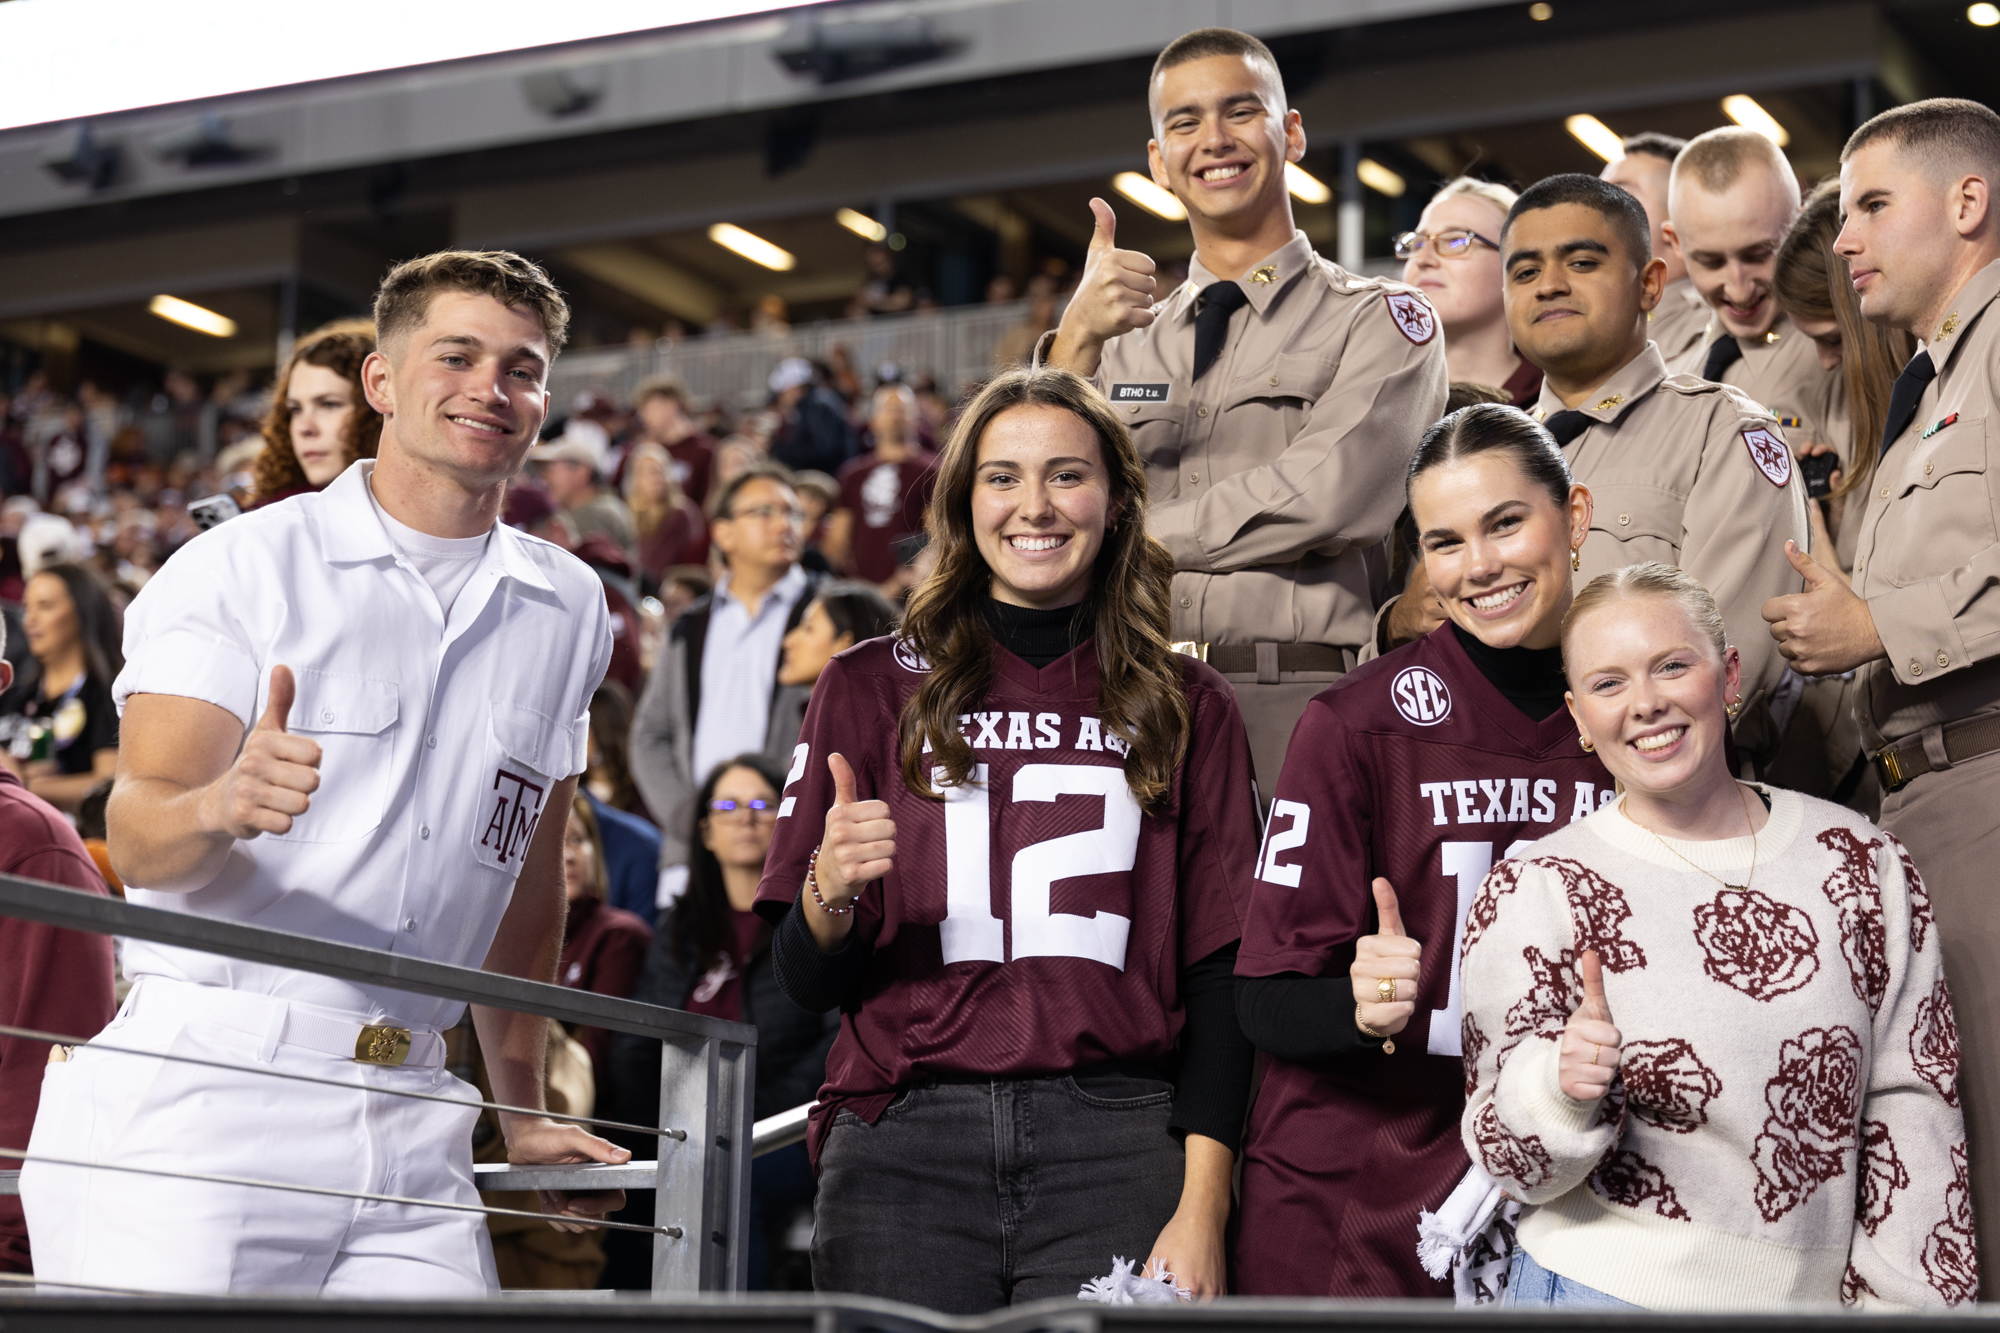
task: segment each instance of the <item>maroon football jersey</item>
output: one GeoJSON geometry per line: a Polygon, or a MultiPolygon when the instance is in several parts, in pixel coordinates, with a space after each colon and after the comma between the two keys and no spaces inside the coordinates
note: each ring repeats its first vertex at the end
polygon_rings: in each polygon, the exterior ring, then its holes
{"type": "Polygon", "coordinates": [[[1379,875],[1395,887],[1406,932],[1424,945],[1415,1013],[1388,1055],[1371,1049],[1312,1066],[1269,1059],[1246,1141],[1236,1282],[1244,1294],[1449,1297],[1449,1285],[1429,1279],[1415,1257],[1418,1212],[1439,1207],[1469,1165],[1458,1135],[1465,1088],[1460,1039],[1459,944],[1473,895],[1492,864],[1613,798],[1612,779],[1594,756],[1583,752],[1566,708],[1536,723],[1505,698],[1470,661],[1449,625],[1360,668],[1314,699],[1294,731],[1274,795],[1236,972],[1245,977],[1346,975],[1341,947],[1377,930],[1371,883],[1379,875]]]}
{"type": "Polygon", "coordinates": [[[849,511],[853,519],[848,565],[850,574],[873,583],[886,582],[899,566],[899,542],[924,530],[924,513],[936,479],[936,455],[920,452],[901,462],[883,462],[875,453],[863,454],[841,467],[836,508],[849,511]]]}
{"type": "Polygon", "coordinates": [[[798,899],[834,793],[826,756],[839,751],[855,770],[857,798],[886,800],[896,824],[895,867],[858,896],[854,927],[874,948],[857,1006],[845,1011],[812,1122],[814,1156],[835,1111],[843,1106],[873,1123],[899,1087],[927,1074],[1015,1077],[1053,1074],[1114,1060],[1169,1064],[1183,1021],[1180,968],[1239,938],[1259,838],[1246,736],[1231,688],[1217,673],[1190,658],[1182,662],[1192,733],[1165,810],[1144,814],[1125,781],[1123,743],[1098,716],[1096,658],[1090,642],[1039,671],[996,644],[994,682],[979,708],[959,718],[977,759],[977,780],[937,800],[910,792],[901,778],[897,719],[929,669],[905,643],[882,637],[832,658],[816,686],[787,777],[759,902],[790,904],[798,899]]]}

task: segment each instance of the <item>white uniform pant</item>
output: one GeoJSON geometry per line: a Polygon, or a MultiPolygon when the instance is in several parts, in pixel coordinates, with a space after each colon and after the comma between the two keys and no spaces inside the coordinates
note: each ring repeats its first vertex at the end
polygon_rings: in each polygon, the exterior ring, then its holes
{"type": "MultiPolygon", "coordinates": [[[[400,1068],[359,1064],[332,1052],[328,1034],[358,1028],[369,1019],[267,997],[144,977],[108,1028],[67,1062],[48,1065],[29,1152],[69,1160],[238,1177],[477,1205],[470,1136],[478,1111],[362,1091],[390,1087],[475,1101],[477,1090],[442,1069],[440,1037],[421,1033],[410,1063],[400,1068]],[[96,1043],[203,1058],[248,1067],[242,1072],[92,1049],[96,1043]],[[353,1091],[262,1076],[259,1067],[349,1082],[353,1091]]],[[[474,1213],[31,1162],[23,1165],[21,1192],[39,1279],[148,1291],[207,1294],[279,1292],[349,1297],[452,1298],[481,1295],[498,1286],[484,1215],[474,1213]]]]}

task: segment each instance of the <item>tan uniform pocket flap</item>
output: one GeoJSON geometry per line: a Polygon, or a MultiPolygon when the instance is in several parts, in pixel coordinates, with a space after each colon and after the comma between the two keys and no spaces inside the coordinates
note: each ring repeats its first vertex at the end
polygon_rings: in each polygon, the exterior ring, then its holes
{"type": "Polygon", "coordinates": [[[1911,468],[1910,484],[1917,489],[1932,489],[1949,476],[1960,474],[1978,474],[1987,471],[1987,461],[1984,418],[1969,421],[1959,420],[1946,427],[1931,441],[1920,443],[1922,463],[1911,468]]]}
{"type": "Polygon", "coordinates": [[[1232,386],[1223,404],[1225,409],[1240,403],[1259,399],[1282,398],[1299,400],[1309,404],[1317,401],[1330,385],[1338,367],[1338,362],[1319,355],[1286,353],[1276,355],[1269,366],[1243,376],[1232,386]]]}
{"type": "Polygon", "coordinates": [[[1679,548],[1684,529],[1684,503],[1673,492],[1657,487],[1629,484],[1590,484],[1593,505],[1592,532],[1604,532],[1622,542],[1641,537],[1657,538],[1679,548]]]}

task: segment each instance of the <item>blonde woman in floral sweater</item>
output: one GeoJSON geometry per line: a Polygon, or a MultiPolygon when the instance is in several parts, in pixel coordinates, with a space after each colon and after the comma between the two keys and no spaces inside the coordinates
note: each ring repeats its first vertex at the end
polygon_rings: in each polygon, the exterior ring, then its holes
{"type": "Polygon", "coordinates": [[[1512,1304],[1666,1309],[1784,1307],[1814,1302],[1913,1308],[1968,1303],[1978,1289],[1964,1134],[1956,1087],[1958,1048],[1937,933],[1921,878],[1899,842],[1849,810],[1794,793],[1736,782],[1723,756],[1728,706],[1738,697],[1739,665],[1708,592],[1681,571],[1644,563],[1596,579],[1577,598],[1564,625],[1564,660],[1580,734],[1620,783],[1622,797],[1501,864],[1483,881],[1463,941],[1464,1050],[1471,1090],[1461,1127],[1466,1148],[1525,1207],[1505,1298],[1512,1304]]]}

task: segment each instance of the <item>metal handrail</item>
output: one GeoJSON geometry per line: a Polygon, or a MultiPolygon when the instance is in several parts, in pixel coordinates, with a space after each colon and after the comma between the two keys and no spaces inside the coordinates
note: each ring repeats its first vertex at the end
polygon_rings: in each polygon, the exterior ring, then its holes
{"type": "Polygon", "coordinates": [[[757,1036],[754,1026],[315,937],[152,907],[16,876],[0,875],[0,915],[83,932],[122,936],[466,1003],[478,1004],[651,1038],[662,1042],[660,1125],[685,1128],[684,1140],[662,1137],[657,1161],[614,1168],[506,1168],[530,1179],[529,1172],[552,1173],[563,1184],[516,1184],[514,1178],[486,1172],[481,1188],[579,1188],[578,1177],[590,1179],[582,1188],[651,1188],[655,1190],[654,1293],[743,1290],[746,1275],[750,1156],[739,1147],[753,1140],[751,1105],[757,1036]],[[622,1172],[618,1186],[610,1183],[610,1172],[622,1172]]]}

